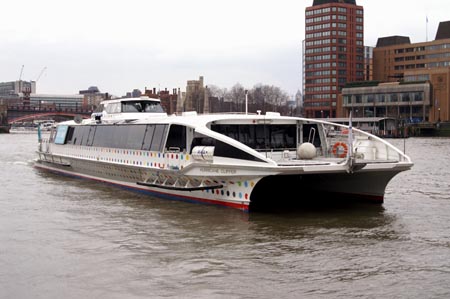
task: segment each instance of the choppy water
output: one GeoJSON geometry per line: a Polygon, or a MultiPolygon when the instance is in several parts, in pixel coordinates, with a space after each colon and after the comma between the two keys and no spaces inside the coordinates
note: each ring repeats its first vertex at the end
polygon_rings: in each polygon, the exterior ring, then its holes
{"type": "MultiPolygon", "coordinates": [[[[389,185],[383,206],[359,205],[354,207],[299,211],[279,214],[261,213],[249,214],[227,208],[156,199],[92,182],[62,177],[41,172],[31,167],[37,143],[35,135],[0,135],[0,298],[356,298],[450,298],[450,139],[406,139],[406,150],[416,164],[412,170],[398,175],[389,185]]],[[[390,140],[402,148],[404,140],[390,140]]]]}

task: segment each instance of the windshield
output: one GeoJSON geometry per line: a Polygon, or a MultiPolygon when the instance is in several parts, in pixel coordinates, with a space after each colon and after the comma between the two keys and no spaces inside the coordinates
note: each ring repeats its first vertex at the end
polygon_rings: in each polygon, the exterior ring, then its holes
{"type": "Polygon", "coordinates": [[[162,107],[159,102],[153,101],[125,101],[127,102],[122,102],[122,112],[128,112],[135,113],[139,112],[156,113],[164,113],[164,111],[162,107]]]}

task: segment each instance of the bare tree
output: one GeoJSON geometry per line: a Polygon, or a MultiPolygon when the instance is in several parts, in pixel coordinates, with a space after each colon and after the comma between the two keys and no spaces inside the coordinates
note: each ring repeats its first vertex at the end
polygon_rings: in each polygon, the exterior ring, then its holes
{"type": "MultiPolygon", "coordinates": [[[[248,93],[249,113],[255,113],[260,110],[264,113],[267,111],[276,111],[284,114],[293,114],[292,108],[288,107],[289,95],[278,87],[259,83],[254,86],[248,93]]],[[[210,108],[210,112],[241,112],[245,111],[245,89],[240,83],[236,83],[231,89],[221,88],[215,85],[208,85],[210,102],[214,107],[210,108]]]]}
{"type": "Polygon", "coordinates": [[[208,85],[208,91],[209,89],[210,96],[215,97],[219,99],[225,99],[227,95],[227,89],[225,88],[221,88],[215,85],[208,85]]]}
{"type": "Polygon", "coordinates": [[[237,111],[233,111],[236,112],[240,112],[244,111],[244,109],[243,105],[245,101],[245,90],[243,86],[239,83],[236,83],[231,89],[229,93],[228,94],[229,98],[232,102],[236,104],[237,111]]]}

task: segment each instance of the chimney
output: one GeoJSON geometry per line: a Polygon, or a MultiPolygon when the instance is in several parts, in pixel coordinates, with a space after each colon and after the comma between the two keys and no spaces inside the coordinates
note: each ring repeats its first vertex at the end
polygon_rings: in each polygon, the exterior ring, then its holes
{"type": "Polygon", "coordinates": [[[204,98],[203,113],[206,114],[210,112],[209,109],[210,109],[209,106],[209,97],[208,86],[205,86],[204,91],[204,98]]]}

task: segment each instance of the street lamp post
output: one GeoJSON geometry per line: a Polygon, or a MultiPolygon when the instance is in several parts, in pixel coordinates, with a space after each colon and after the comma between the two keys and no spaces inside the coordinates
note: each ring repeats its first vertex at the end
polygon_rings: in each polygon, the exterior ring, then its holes
{"type": "Polygon", "coordinates": [[[440,119],[440,106],[438,109],[438,122],[442,121],[440,119]]]}
{"type": "Polygon", "coordinates": [[[321,118],[323,118],[323,110],[321,110],[321,118]]]}
{"type": "Polygon", "coordinates": [[[245,90],[245,113],[247,116],[248,112],[248,90],[245,90]]]}

